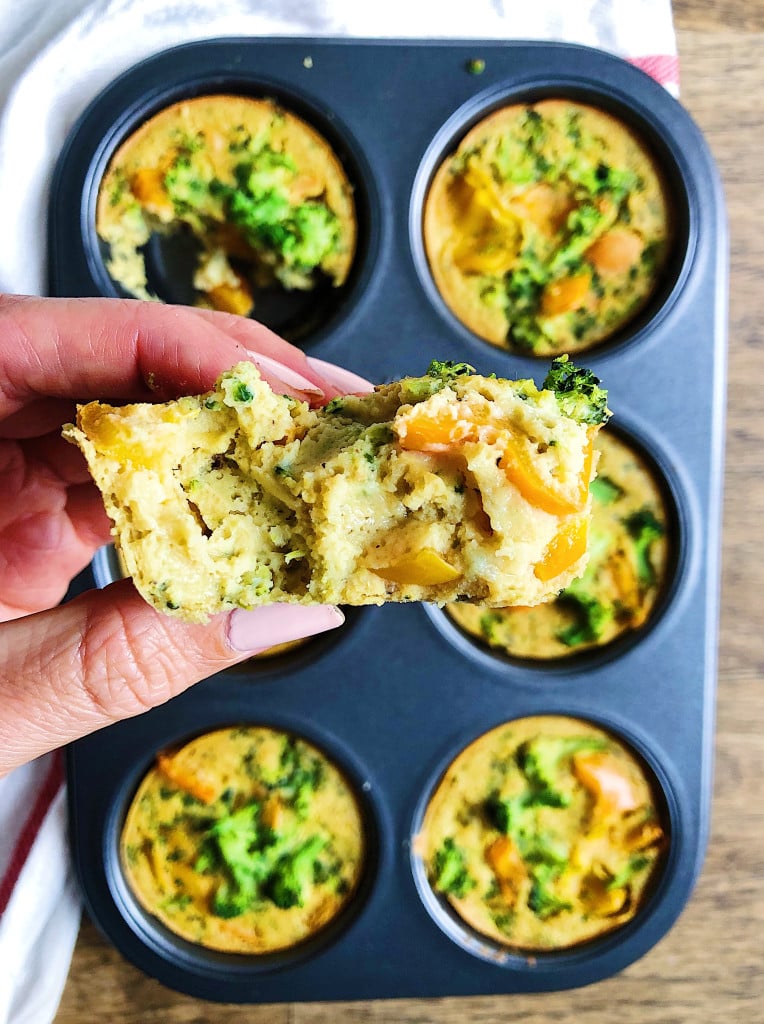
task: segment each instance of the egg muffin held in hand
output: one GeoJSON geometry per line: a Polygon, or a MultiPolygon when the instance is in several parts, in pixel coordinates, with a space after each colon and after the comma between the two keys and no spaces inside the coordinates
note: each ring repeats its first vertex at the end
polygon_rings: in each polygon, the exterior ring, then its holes
{"type": "Polygon", "coordinates": [[[448,614],[468,633],[511,656],[535,659],[560,659],[585,650],[606,645],[622,635],[640,628],[648,621],[663,590],[667,575],[670,550],[667,511],[660,486],[643,458],[634,449],[609,431],[600,433],[594,443],[599,456],[597,476],[592,482],[592,518],[588,539],[588,563],[582,575],[571,582],[553,601],[534,607],[491,608],[465,603],[448,605],[448,614]]]}
{"type": "Polygon", "coordinates": [[[579,352],[609,337],[638,313],[654,295],[669,254],[671,237],[668,195],[657,166],[642,141],[623,123],[600,110],[566,100],[550,99],[530,105],[520,104],[498,109],[472,128],[455,151],[437,170],[425,202],[423,229],[427,257],[434,281],[447,305],[464,324],[483,339],[516,352],[542,356],[579,352]]]}
{"type": "Polygon", "coordinates": [[[499,606],[532,605],[552,598],[584,569],[591,508],[590,484],[596,469],[595,435],[609,415],[605,392],[593,374],[562,359],[555,361],[540,390],[531,379],[511,381],[476,375],[467,365],[433,362],[427,375],[378,386],[373,393],[337,398],[321,409],[271,391],[252,363],[241,363],[222,376],[213,392],[168,403],[113,407],[94,402],[81,408],[64,435],[81,447],[105,501],[126,570],[147,601],[165,613],[198,622],[227,609],[276,602],[361,605],[423,600],[441,603],[461,597],[499,606]]]}
{"type": "Polygon", "coordinates": [[[198,249],[193,279],[197,305],[244,315],[253,311],[257,289],[313,290],[321,281],[339,287],[348,277],[356,246],[356,217],[351,183],[330,145],[315,129],[271,100],[229,95],[212,95],[181,101],[155,114],[123,143],[111,160],[99,190],[96,221],[97,235],[110,246],[107,269],[113,279],[135,298],[156,299],[149,286],[144,248],[152,235],[186,234],[198,249]]]}
{"type": "Polygon", "coordinates": [[[564,949],[619,928],[636,915],[661,862],[668,841],[650,784],[641,763],[614,737],[587,722],[556,716],[540,716],[509,722],[479,737],[452,762],[428,805],[415,849],[423,857],[432,888],[444,897],[468,926],[502,945],[524,951],[564,949]]]}
{"type": "Polygon", "coordinates": [[[206,733],[176,750],[160,753],[156,765],[142,781],[129,809],[121,836],[120,855],[126,879],[140,904],[178,936],[212,949],[237,953],[264,953],[289,948],[317,933],[338,915],[355,893],[363,865],[365,836],[358,804],[344,776],[320,751],[298,737],[265,727],[243,726],[206,733]]]}

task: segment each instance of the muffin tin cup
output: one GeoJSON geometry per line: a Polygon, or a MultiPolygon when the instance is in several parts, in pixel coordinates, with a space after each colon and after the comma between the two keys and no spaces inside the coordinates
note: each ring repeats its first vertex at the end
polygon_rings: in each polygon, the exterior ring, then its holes
{"type": "Polygon", "coordinates": [[[698,545],[698,510],[690,485],[677,471],[675,459],[667,451],[661,451],[649,437],[649,428],[645,423],[638,428],[623,422],[623,417],[618,417],[618,424],[608,423],[607,430],[629,446],[641,457],[657,484],[664,500],[669,550],[664,581],[646,622],[639,628],[621,633],[608,643],[590,647],[556,658],[534,658],[511,654],[500,648],[492,647],[460,626],[445,610],[432,605],[424,606],[433,623],[449,641],[468,657],[473,657],[484,670],[503,674],[510,686],[521,674],[530,681],[536,673],[542,686],[550,674],[575,672],[577,677],[583,680],[588,670],[618,659],[634,645],[645,645],[652,631],[660,628],[661,620],[677,599],[687,591],[688,580],[696,570],[698,545]]]}
{"type": "MultiPolygon", "coordinates": [[[[630,733],[628,724],[581,714],[567,704],[560,709],[545,710],[543,715],[561,715],[604,730],[628,748],[641,763],[646,776],[650,780],[661,822],[669,840],[666,854],[658,865],[634,918],[612,931],[560,950],[528,951],[503,945],[476,931],[463,921],[446,899],[434,890],[428,877],[427,866],[417,849],[417,838],[422,829],[428,806],[441,780],[451,764],[471,743],[479,739],[482,733],[469,737],[461,748],[451,752],[430,779],[417,806],[412,824],[411,869],[421,899],[434,921],[448,937],[468,953],[490,964],[518,972],[527,971],[556,978],[561,970],[570,968],[573,973],[591,966],[598,957],[611,956],[623,942],[645,933],[650,934],[652,920],[660,905],[681,857],[682,809],[674,784],[663,769],[664,757],[657,756],[647,737],[630,733]]],[[[510,722],[494,721],[486,732],[528,716],[516,714],[510,722]]]]}
{"type": "MultiPolygon", "coordinates": [[[[275,95],[326,134],[360,179],[366,238],[349,290],[332,319],[302,343],[305,350],[377,381],[423,372],[431,358],[471,362],[481,372],[543,379],[545,365],[487,344],[454,321],[433,289],[421,244],[421,206],[433,168],[473,122],[501,103],[560,94],[598,104],[642,131],[662,163],[678,207],[675,259],[659,302],[619,336],[580,357],[606,384],[615,421],[655,459],[675,506],[679,541],[673,581],[651,626],[605,654],[529,668],[476,649],[438,609],[406,604],[356,610],[349,625],[291,655],[233,668],[206,680],[162,707],[80,740],[68,750],[72,851],[88,909],[105,934],[132,962],[174,988],[212,1000],[250,1002],[503,993],[571,988],[607,977],[646,953],[674,923],[692,890],[706,844],[711,780],[719,569],[718,561],[724,401],[727,244],[723,200],[716,170],[698,130],[681,106],[651,79],[618,58],[588,48],[547,43],[355,41],[292,39],[230,39],[196,43],[159,54],[128,71],[99,96],[74,128],[55,174],[50,205],[50,290],[57,295],[110,294],[100,273],[92,205],[108,156],[130,128],[164,104],[186,96],[240,89],[252,95],[275,95]],[[660,880],[633,921],[600,939],[559,953],[486,955],[442,920],[412,846],[427,797],[446,765],[474,738],[511,718],[559,713],[598,723],[631,746],[653,770],[666,803],[671,840],[660,880]],[[121,879],[115,840],[127,798],[157,751],[179,738],[237,722],[275,726],[304,736],[333,758],[360,789],[369,816],[370,858],[364,886],[330,934],[278,961],[184,949],[136,914],[121,879]],[[476,57],[486,61],[482,75],[467,71],[476,57]]],[[[95,582],[86,572],[77,588],[95,582]]]]}
{"type": "MultiPolygon", "coordinates": [[[[449,309],[434,280],[426,256],[422,224],[427,196],[435,172],[456,151],[461,140],[472,127],[502,107],[561,97],[605,111],[629,126],[645,142],[664,178],[670,201],[673,237],[668,261],[653,293],[640,311],[615,330],[612,335],[573,355],[573,359],[589,363],[593,355],[631,343],[637,343],[658,326],[682,291],[693,264],[697,242],[697,195],[687,190],[687,177],[683,170],[684,155],[661,131],[653,110],[620,89],[576,75],[555,74],[523,77],[473,96],[445,122],[428,147],[419,167],[412,191],[409,226],[411,248],[422,287],[451,330],[492,349],[497,347],[476,335],[449,309]]],[[[550,361],[551,356],[536,356],[515,351],[512,355],[529,361],[529,373],[536,372],[540,360],[550,361]]]]}

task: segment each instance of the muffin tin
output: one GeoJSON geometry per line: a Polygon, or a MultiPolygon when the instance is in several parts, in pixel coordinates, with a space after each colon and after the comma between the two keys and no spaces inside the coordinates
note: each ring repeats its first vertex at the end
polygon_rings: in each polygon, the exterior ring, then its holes
{"type": "MultiPolygon", "coordinates": [[[[684,109],[649,77],[606,53],[564,44],[230,39],[196,43],[159,54],[126,72],[98,97],[75,126],[59,162],[50,196],[50,291],[57,295],[115,295],[94,230],[94,206],[99,180],[116,145],[148,115],[182,97],[230,90],[275,97],[313,123],[333,143],[354,182],[360,217],[360,246],[353,274],[323,326],[299,340],[305,351],[380,381],[423,372],[431,358],[467,360],[481,372],[542,380],[547,363],[501,351],[472,335],[446,309],[429,274],[421,236],[422,204],[434,170],[474,122],[501,104],[567,95],[615,113],[647,139],[663,169],[673,197],[677,243],[663,288],[637,321],[584,359],[608,387],[616,425],[646,451],[660,473],[675,512],[673,578],[647,628],[627,640],[558,664],[514,662],[470,642],[439,608],[412,604],[350,610],[345,627],[282,656],[250,661],[206,680],[162,707],[80,740],[68,752],[72,848],[87,908],[104,933],[133,963],[171,987],[206,999],[246,1002],[460,995],[552,990],[583,985],[613,974],[644,954],[669,930],[689,897],[702,861],[708,831],[716,665],[727,275],[726,225],[720,183],[705,142],[684,109]],[[428,800],[449,762],[477,736],[510,719],[539,714],[570,714],[606,728],[638,754],[654,775],[671,839],[660,879],[635,919],[608,936],[565,951],[527,956],[491,944],[461,927],[430,887],[414,841],[428,800]],[[218,725],[261,723],[297,733],[327,752],[355,785],[365,813],[370,852],[360,889],[345,915],[315,940],[283,954],[253,957],[214,953],[179,940],[138,909],[119,868],[119,832],[130,799],[158,750],[218,725]]],[[[113,550],[106,548],[72,589],[105,584],[120,574],[113,550]]]]}

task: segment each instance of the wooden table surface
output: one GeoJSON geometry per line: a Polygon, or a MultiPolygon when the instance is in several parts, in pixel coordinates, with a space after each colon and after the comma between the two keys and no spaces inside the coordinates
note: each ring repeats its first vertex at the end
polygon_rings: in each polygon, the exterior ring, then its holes
{"type": "Polygon", "coordinates": [[[532,1024],[553,1020],[558,1024],[628,1024],[679,1024],[711,1021],[740,1024],[764,1021],[764,692],[764,597],[764,528],[764,343],[764,2],[757,0],[677,0],[674,8],[681,65],[682,100],[707,135],[726,185],[731,233],[731,274],[728,407],[721,638],[718,689],[715,787],[710,844],[702,875],[686,910],[670,933],[641,960],[613,978],[583,989],[543,995],[266,1006],[236,1006],[205,1003],[170,991],[126,963],[86,919],[83,924],[56,1024],[90,1024],[98,1019],[121,1024],[239,1024],[354,1024],[368,1021],[407,1024],[514,1021],[532,1024]]]}

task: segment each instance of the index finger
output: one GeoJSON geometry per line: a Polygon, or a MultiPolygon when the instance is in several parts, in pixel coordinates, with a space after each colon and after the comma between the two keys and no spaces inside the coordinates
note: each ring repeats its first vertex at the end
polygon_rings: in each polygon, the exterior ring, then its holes
{"type": "Polygon", "coordinates": [[[43,299],[31,297],[5,296],[0,301],[0,416],[8,416],[38,398],[72,398],[82,401],[99,398],[128,401],[156,400],[208,390],[222,371],[260,351],[266,356],[263,377],[273,377],[289,391],[330,397],[336,392],[308,362],[304,354],[256,322],[209,313],[203,316],[191,308],[121,299],[43,299]],[[274,359],[287,370],[281,378],[272,364],[274,359]]]}

